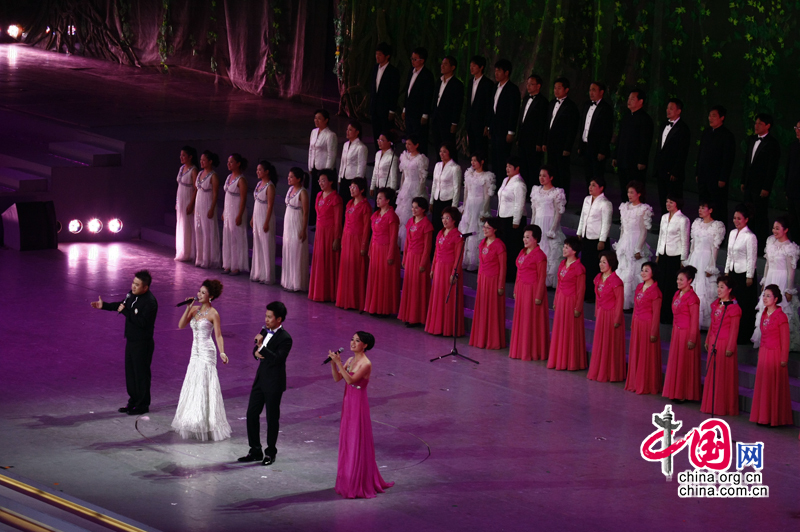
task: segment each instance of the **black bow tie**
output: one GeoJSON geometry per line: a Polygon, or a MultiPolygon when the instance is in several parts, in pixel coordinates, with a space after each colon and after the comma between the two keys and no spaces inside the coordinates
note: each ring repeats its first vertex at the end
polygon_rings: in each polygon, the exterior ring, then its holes
{"type": "Polygon", "coordinates": [[[673,126],[675,122],[671,121],[669,121],[667,127],[669,127],[673,126]]]}
{"type": "Polygon", "coordinates": [[[591,104],[591,106],[596,106],[597,104],[597,102],[592,101],[591,104]]]}

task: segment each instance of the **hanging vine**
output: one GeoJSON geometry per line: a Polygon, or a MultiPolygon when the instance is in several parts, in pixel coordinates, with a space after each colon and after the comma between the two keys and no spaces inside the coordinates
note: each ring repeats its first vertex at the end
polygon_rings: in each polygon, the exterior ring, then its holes
{"type": "Polygon", "coordinates": [[[157,40],[158,53],[161,67],[164,72],[168,72],[168,66],[167,62],[168,56],[174,54],[174,47],[168,43],[168,37],[172,35],[173,29],[169,19],[169,12],[170,0],[162,0],[162,18],[157,40]]]}

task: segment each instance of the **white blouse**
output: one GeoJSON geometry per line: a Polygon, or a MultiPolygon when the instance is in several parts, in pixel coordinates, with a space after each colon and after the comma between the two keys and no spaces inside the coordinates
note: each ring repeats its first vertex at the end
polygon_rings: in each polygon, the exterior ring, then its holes
{"type": "Polygon", "coordinates": [[[368,147],[357,137],[354,141],[346,141],[343,147],[339,172],[339,182],[343,179],[353,179],[359,177],[363,178],[366,177],[366,168],[368,153],[368,147]]]}
{"type": "Polygon", "coordinates": [[[338,140],[336,134],[328,127],[321,131],[317,127],[312,131],[310,137],[308,160],[308,167],[309,171],[313,169],[321,170],[326,169],[334,169],[335,163],[338,140]]]}
{"type": "Polygon", "coordinates": [[[690,248],[690,220],[679,210],[674,213],[671,220],[669,213],[664,214],[661,218],[657,248],[657,255],[676,256],[680,256],[681,264],[688,259],[690,248]]]}
{"type": "Polygon", "coordinates": [[[375,161],[370,190],[387,187],[397,191],[399,182],[398,176],[399,172],[398,163],[398,158],[393,149],[390,149],[385,152],[378,150],[375,156],[375,161]]]}
{"type": "Polygon", "coordinates": [[[590,195],[585,198],[581,212],[581,216],[577,232],[578,236],[591,240],[607,241],[612,220],[613,205],[605,196],[602,192],[595,199],[590,195]]]}
{"type": "Polygon", "coordinates": [[[498,197],[498,216],[502,218],[513,217],[513,225],[520,225],[524,215],[524,209],[527,196],[527,188],[521,176],[518,174],[511,177],[506,177],[503,181],[497,193],[498,197]]]}
{"type": "Polygon", "coordinates": [[[435,164],[431,194],[431,204],[434,200],[447,201],[451,201],[453,207],[458,207],[461,195],[462,179],[462,169],[456,162],[451,159],[445,166],[441,161],[435,164]]]}
{"type": "Polygon", "coordinates": [[[733,229],[729,235],[725,273],[733,272],[736,273],[746,273],[746,278],[754,278],[756,270],[757,250],[757,236],[747,227],[741,230],[733,229]]]}

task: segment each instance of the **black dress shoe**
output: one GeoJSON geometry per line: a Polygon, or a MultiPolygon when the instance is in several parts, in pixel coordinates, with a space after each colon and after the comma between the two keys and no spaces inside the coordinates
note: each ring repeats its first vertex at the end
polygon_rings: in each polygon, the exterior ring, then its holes
{"type": "Polygon", "coordinates": [[[149,412],[149,408],[138,408],[132,407],[127,409],[127,414],[131,416],[136,416],[144,414],[149,412]]]}
{"type": "Polygon", "coordinates": [[[118,412],[121,413],[126,413],[128,412],[130,408],[127,405],[126,407],[122,407],[118,409],[118,412]]]}
{"type": "Polygon", "coordinates": [[[248,455],[238,458],[238,462],[255,462],[260,461],[263,459],[263,455],[259,455],[250,453],[246,454],[248,455]]]}
{"type": "Polygon", "coordinates": [[[263,466],[268,466],[275,462],[275,456],[265,456],[261,462],[263,466]]]}

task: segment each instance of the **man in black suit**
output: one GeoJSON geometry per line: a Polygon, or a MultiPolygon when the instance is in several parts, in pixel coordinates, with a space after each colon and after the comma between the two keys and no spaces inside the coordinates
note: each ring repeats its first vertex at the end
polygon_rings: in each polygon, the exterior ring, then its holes
{"type": "Polygon", "coordinates": [[[520,121],[518,129],[518,147],[522,165],[521,170],[528,191],[531,191],[533,186],[539,184],[538,175],[543,163],[544,154],[543,147],[545,142],[548,123],[547,116],[549,102],[540,92],[542,85],[542,79],[538,74],[533,74],[527,79],[526,86],[527,94],[522,103],[520,121]]]}
{"type": "Polygon", "coordinates": [[[498,176],[503,176],[506,165],[506,161],[510,155],[518,119],[520,103],[520,93],[518,87],[509,80],[512,69],[511,61],[504,59],[499,59],[495,65],[495,77],[497,82],[490,108],[489,136],[491,145],[491,169],[498,176]]]}
{"type": "Polygon", "coordinates": [[[474,56],[470,63],[470,71],[471,77],[468,83],[467,92],[466,130],[470,155],[480,152],[485,158],[488,154],[488,127],[491,116],[492,102],[494,91],[494,84],[484,74],[486,59],[480,56],[474,56]]]}
{"type": "Polygon", "coordinates": [[[612,165],[616,168],[619,181],[619,190],[626,190],[627,184],[633,181],[637,181],[645,185],[647,168],[654,130],[654,124],[652,119],[643,108],[646,98],[645,90],[637,87],[630,92],[627,102],[627,107],[630,112],[624,114],[621,120],[612,165]]]}
{"type": "Polygon", "coordinates": [[[116,311],[125,317],[125,330],[124,335],[126,339],[125,356],[125,372],[127,391],[129,398],[126,406],[118,409],[120,413],[131,415],[139,415],[149,412],[151,380],[151,365],[154,348],[154,326],[158,309],[157,300],[150,290],[152,278],[148,270],[136,271],[130,292],[123,301],[113,303],[105,302],[99,296],[98,301],[91,303],[92,308],[109,311],[116,311]]]}
{"type": "Polygon", "coordinates": [[[703,131],[699,146],[696,168],[696,177],[699,197],[710,203],[713,209],[713,217],[727,226],[728,220],[728,185],[733,167],[736,148],[734,136],[724,124],[726,113],[725,107],[718,105],[711,108],[708,118],[710,126],[703,131]]]}
{"type": "Polygon", "coordinates": [[[769,133],[773,120],[769,114],[761,113],[756,116],[754,128],[756,134],[749,138],[744,163],[741,189],[744,193],[744,202],[754,205],[754,212],[751,222],[751,230],[755,233],[758,240],[759,249],[763,249],[770,232],[770,225],[768,217],[769,196],[777,173],[780,154],[780,145],[778,140],[769,133]]]}
{"type": "Polygon", "coordinates": [[[570,160],[570,154],[572,150],[580,119],[578,107],[568,96],[570,86],[568,78],[561,77],[555,80],[553,93],[555,98],[549,103],[547,118],[548,126],[546,142],[544,148],[547,155],[547,163],[555,168],[555,185],[563,189],[568,203],[571,183],[570,160]]]}
{"type": "Polygon", "coordinates": [[[382,132],[389,131],[394,127],[395,110],[397,105],[400,79],[400,71],[389,62],[392,54],[392,47],[384,42],[377,44],[375,54],[376,64],[372,71],[370,87],[370,103],[372,127],[374,140],[377,152],[377,139],[382,132]]]}
{"type": "Polygon", "coordinates": [[[425,48],[419,47],[414,50],[411,57],[412,68],[408,75],[404,91],[405,97],[405,103],[402,117],[405,123],[406,136],[416,135],[419,139],[420,143],[418,150],[420,153],[427,154],[429,128],[428,124],[430,115],[434,90],[434,81],[433,74],[424,66],[429,54],[425,48]]]}
{"type": "Polygon", "coordinates": [[[683,188],[690,141],[690,128],[681,117],[683,102],[677,98],[670,98],[667,105],[666,114],[668,120],[660,129],[657,139],[657,148],[654,166],[659,195],[659,204],[662,216],[667,213],[666,206],[667,196],[672,195],[679,198],[683,198],[683,188]]]}
{"type": "MultiPolygon", "coordinates": [[[[596,80],[590,84],[589,94],[590,100],[584,104],[580,123],[583,127],[580,137],[578,152],[584,159],[584,175],[587,186],[594,178],[604,178],[606,161],[610,154],[610,145],[613,132],[613,107],[603,99],[606,88],[604,84],[596,80]]],[[[626,196],[626,191],[622,191],[623,201],[626,196]]]]}
{"type": "Polygon", "coordinates": [[[790,145],[788,154],[785,178],[786,186],[786,195],[788,200],[788,210],[793,218],[792,222],[794,227],[800,229],[800,121],[794,127],[794,132],[796,136],[797,140],[790,145]]]}
{"type": "Polygon", "coordinates": [[[435,97],[432,121],[433,135],[435,147],[438,150],[444,142],[455,142],[457,126],[460,120],[464,97],[464,83],[454,75],[457,67],[457,60],[451,56],[446,56],[442,61],[440,69],[442,75],[434,96],[435,97]]]}
{"type": "Polygon", "coordinates": [[[265,326],[255,338],[256,345],[253,352],[254,357],[259,361],[256,377],[251,390],[246,417],[248,440],[250,449],[247,455],[238,459],[239,462],[261,461],[262,465],[271,465],[275,460],[277,452],[276,446],[279,430],[280,406],[282,395],[286,388],[286,361],[294,341],[282,326],[288,311],[283,303],[275,301],[266,306],[265,326]],[[260,415],[265,406],[267,423],[267,449],[262,452],[260,433],[260,415]]]}

